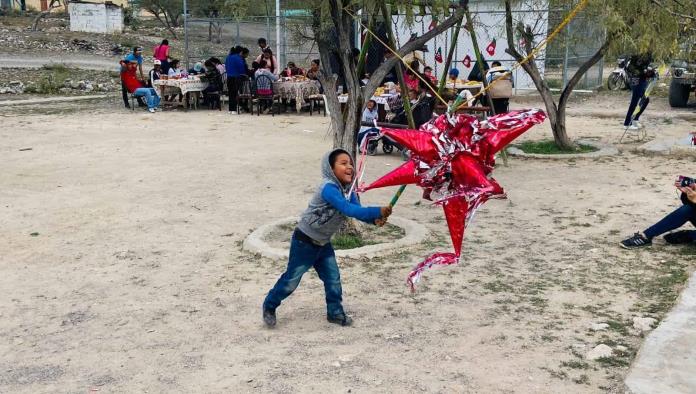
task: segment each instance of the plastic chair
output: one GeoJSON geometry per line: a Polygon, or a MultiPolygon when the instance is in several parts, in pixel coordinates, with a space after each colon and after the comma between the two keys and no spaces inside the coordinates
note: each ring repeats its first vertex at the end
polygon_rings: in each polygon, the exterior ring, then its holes
{"type": "Polygon", "coordinates": [[[280,99],[279,95],[275,94],[273,90],[273,82],[271,78],[265,75],[257,75],[255,82],[255,89],[254,98],[256,102],[257,106],[257,116],[259,116],[261,112],[261,103],[268,102],[271,108],[271,113],[273,117],[275,114],[274,106],[273,104],[277,102],[278,106],[280,105],[280,99]]]}

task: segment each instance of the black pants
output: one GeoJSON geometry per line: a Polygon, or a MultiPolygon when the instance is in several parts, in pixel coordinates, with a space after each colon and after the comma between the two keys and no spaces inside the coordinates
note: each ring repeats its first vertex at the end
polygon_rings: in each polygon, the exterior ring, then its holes
{"type": "Polygon", "coordinates": [[[492,99],[493,104],[493,108],[495,112],[495,114],[501,114],[509,112],[509,99],[507,98],[496,98],[492,99]]]}
{"type": "MultiPolygon", "coordinates": [[[[130,108],[129,95],[124,83],[121,80],[122,92],[122,97],[124,104],[126,108],[130,108]]],[[[138,103],[139,107],[147,106],[143,100],[142,96],[137,96],[136,99],[138,103]]]]}
{"type": "Polygon", "coordinates": [[[240,82],[240,77],[233,77],[227,76],[227,84],[229,100],[229,111],[237,111],[238,101],[238,94],[240,82]]]}
{"type": "Polygon", "coordinates": [[[631,99],[625,120],[624,122],[624,126],[630,126],[633,120],[638,121],[641,115],[647,107],[650,98],[644,97],[644,95],[648,85],[648,81],[638,81],[632,84],[631,83],[632,94],[631,99]],[[638,113],[634,118],[633,114],[635,110],[638,105],[640,105],[640,109],[638,113]]]}

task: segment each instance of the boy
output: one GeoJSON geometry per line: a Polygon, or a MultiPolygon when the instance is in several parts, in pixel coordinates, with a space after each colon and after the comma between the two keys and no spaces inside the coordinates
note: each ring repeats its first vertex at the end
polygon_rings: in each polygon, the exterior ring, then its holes
{"type": "Polygon", "coordinates": [[[391,213],[391,207],[362,207],[357,196],[349,191],[354,176],[353,159],[345,150],[335,149],[324,156],[322,160],[322,173],[323,179],[307,208],[301,216],[292,237],[288,266],[266,297],[263,304],[263,320],[268,327],[274,327],[276,323],[275,309],[297,288],[303,274],[312,266],[324,283],[327,308],[327,321],[346,327],[352,325],[352,319],[346,315],[341,304],[342,300],[342,291],[339,271],[330,239],[349,216],[371,224],[384,225],[386,219],[391,213]]]}

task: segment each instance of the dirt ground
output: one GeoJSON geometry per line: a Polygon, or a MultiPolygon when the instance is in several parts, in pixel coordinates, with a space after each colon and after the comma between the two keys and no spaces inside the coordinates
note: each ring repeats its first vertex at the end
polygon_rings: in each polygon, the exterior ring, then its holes
{"type": "MultiPolygon", "coordinates": [[[[42,393],[55,392],[432,392],[491,393],[624,392],[623,379],[644,335],[631,328],[633,316],[664,317],[693,267],[694,248],[669,247],[661,239],[650,249],[626,252],[616,245],[624,236],[643,229],[679,204],[671,184],[677,174],[694,174],[693,160],[638,156],[629,151],[637,144],[623,144],[619,156],[590,160],[547,161],[511,159],[509,167],[498,166],[493,174],[510,194],[507,201],[489,201],[478,213],[465,238],[462,265],[426,272],[415,294],[405,284],[406,273],[427,254],[451,249],[442,210],[421,200],[417,187],[407,187],[393,214],[422,222],[432,232],[431,239],[410,249],[370,259],[341,259],[345,308],[355,319],[354,327],[344,328],[326,322],[322,285],[314,272],[308,273],[298,289],[278,310],[279,324],[274,331],[262,327],[261,300],[284,268],[285,261],[271,261],[241,251],[242,239],[259,225],[303,211],[320,177],[319,158],[330,146],[327,118],[307,115],[251,116],[212,111],[146,113],[126,111],[114,100],[39,108],[14,107],[1,109],[0,157],[0,286],[5,294],[0,301],[0,392],[42,393]],[[585,354],[601,342],[618,349],[613,357],[587,362],[585,354]],[[609,323],[606,331],[590,331],[592,323],[609,323]]],[[[584,115],[568,117],[570,134],[615,143],[622,132],[619,118],[584,115]]],[[[660,98],[644,117],[650,138],[685,135],[695,123],[674,117],[660,98]]],[[[575,111],[624,107],[626,93],[574,102],[575,111]]],[[[369,157],[366,178],[372,180],[401,163],[395,154],[369,157]]],[[[362,197],[365,204],[386,204],[394,190],[369,191],[362,197]]],[[[523,138],[539,139],[551,136],[547,123],[528,132],[523,138]]]]}

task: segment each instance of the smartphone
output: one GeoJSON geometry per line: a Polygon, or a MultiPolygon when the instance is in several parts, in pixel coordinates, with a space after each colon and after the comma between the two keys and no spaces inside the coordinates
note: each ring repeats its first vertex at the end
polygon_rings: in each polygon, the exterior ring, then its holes
{"type": "Polygon", "coordinates": [[[679,182],[681,187],[686,187],[696,183],[696,179],[684,176],[679,176],[678,178],[678,182],[679,182]]]}

